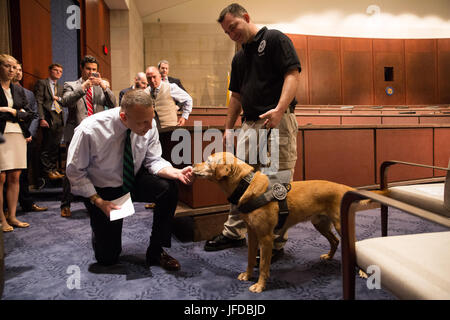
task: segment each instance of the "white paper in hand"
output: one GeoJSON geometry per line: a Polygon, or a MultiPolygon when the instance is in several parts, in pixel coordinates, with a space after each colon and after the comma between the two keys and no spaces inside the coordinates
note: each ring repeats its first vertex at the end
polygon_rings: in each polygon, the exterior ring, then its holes
{"type": "Polygon", "coordinates": [[[113,203],[121,207],[121,209],[113,210],[111,210],[110,215],[110,221],[121,219],[125,217],[133,215],[135,212],[135,210],[132,202],[130,193],[128,193],[123,196],[117,199],[110,201],[113,203]]]}

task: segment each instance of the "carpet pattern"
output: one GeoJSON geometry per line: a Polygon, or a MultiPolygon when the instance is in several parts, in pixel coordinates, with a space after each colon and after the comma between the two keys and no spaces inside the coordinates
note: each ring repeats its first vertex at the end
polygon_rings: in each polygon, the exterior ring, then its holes
{"type": "MultiPolygon", "coordinates": [[[[86,210],[81,202],[72,203],[72,218],[61,218],[59,212],[59,202],[45,201],[37,203],[49,207],[49,211],[37,213],[18,213],[18,218],[31,224],[27,229],[16,229],[12,232],[4,234],[5,256],[5,285],[3,300],[224,300],[334,300],[342,298],[341,262],[340,245],[334,258],[330,261],[320,261],[319,256],[330,249],[327,240],[317,232],[309,222],[298,225],[290,229],[284,257],[272,265],[270,278],[265,291],[260,294],[251,293],[247,288],[257,279],[257,270],[251,282],[242,282],[237,279],[238,274],[246,269],[247,248],[236,248],[215,252],[205,252],[203,248],[204,242],[181,242],[174,236],[168,253],[180,261],[182,268],[177,272],[168,272],[158,267],[145,268],[145,252],[148,245],[152,221],[152,211],[144,209],[144,203],[135,203],[136,214],[124,220],[122,239],[122,253],[120,265],[107,272],[101,272],[95,263],[91,242],[91,230],[86,210]]],[[[389,235],[441,231],[446,231],[446,228],[390,208],[389,235]]],[[[358,240],[381,235],[379,210],[369,210],[358,213],[356,219],[358,240]]],[[[384,290],[368,290],[365,280],[358,278],[356,282],[356,298],[366,300],[391,300],[396,298],[384,290]]]]}

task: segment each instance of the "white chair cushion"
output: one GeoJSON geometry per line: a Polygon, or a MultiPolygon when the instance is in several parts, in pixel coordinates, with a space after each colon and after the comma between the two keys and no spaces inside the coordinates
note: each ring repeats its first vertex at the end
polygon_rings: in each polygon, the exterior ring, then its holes
{"type": "Polygon", "coordinates": [[[381,271],[381,286],[392,292],[397,297],[403,299],[450,299],[450,280],[449,276],[450,268],[450,232],[430,233],[373,238],[355,242],[356,249],[357,265],[365,271],[369,265],[377,265],[381,271]]]}
{"type": "Polygon", "coordinates": [[[450,210],[444,206],[444,182],[440,183],[434,183],[403,186],[391,187],[389,189],[389,197],[415,206],[450,218],[450,210]]]}

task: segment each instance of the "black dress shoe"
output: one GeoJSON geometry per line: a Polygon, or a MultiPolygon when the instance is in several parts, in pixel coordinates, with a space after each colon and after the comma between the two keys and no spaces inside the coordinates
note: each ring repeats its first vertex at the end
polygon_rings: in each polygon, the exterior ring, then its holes
{"type": "Polygon", "coordinates": [[[206,251],[217,251],[229,248],[236,247],[241,247],[246,245],[246,240],[245,238],[241,239],[232,239],[227,237],[222,234],[219,234],[212,239],[207,241],[205,244],[204,249],[206,251]]]}
{"type": "Polygon", "coordinates": [[[174,258],[170,256],[164,251],[163,250],[159,256],[148,256],[146,257],[146,261],[148,266],[157,265],[161,266],[164,269],[170,271],[176,271],[180,270],[181,267],[179,262],[174,258]]]}
{"type": "MultiPolygon", "coordinates": [[[[273,263],[279,260],[284,254],[284,249],[282,248],[280,249],[272,249],[272,254],[271,263],[273,263]]],[[[259,268],[260,262],[260,255],[258,250],[258,254],[256,258],[256,263],[255,268],[259,268]]]]}

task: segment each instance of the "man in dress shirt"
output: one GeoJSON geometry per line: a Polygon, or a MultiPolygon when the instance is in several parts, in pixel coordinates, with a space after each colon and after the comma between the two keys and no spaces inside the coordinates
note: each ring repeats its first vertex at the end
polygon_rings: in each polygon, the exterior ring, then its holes
{"type": "Polygon", "coordinates": [[[173,126],[183,126],[188,118],[190,113],[192,110],[193,101],[189,94],[188,94],[177,85],[173,83],[169,83],[161,81],[161,75],[158,69],[153,66],[147,67],[146,74],[149,87],[145,90],[155,99],[155,109],[157,124],[162,128],[173,126]],[[181,106],[182,115],[177,119],[178,106],[181,106]]]}
{"type": "Polygon", "coordinates": [[[140,72],[136,74],[134,81],[134,85],[128,88],[126,88],[120,91],[119,96],[119,105],[120,105],[123,95],[130,90],[137,89],[146,89],[148,85],[146,74],[144,72],[140,72]]]}
{"type": "Polygon", "coordinates": [[[42,134],[41,157],[40,155],[42,169],[46,177],[52,180],[61,179],[65,176],[57,171],[58,153],[63,133],[64,128],[63,111],[61,103],[63,92],[63,84],[58,82],[63,73],[63,67],[57,63],[53,63],[48,67],[49,77],[45,79],[38,80],[35,85],[34,92],[38,106],[39,120],[39,124],[42,134]]]}
{"type": "Polygon", "coordinates": [[[162,247],[171,247],[171,236],[172,222],[178,199],[177,180],[189,185],[193,179],[192,167],[177,169],[161,157],[161,147],[154,117],[153,99],[144,90],[131,90],[124,95],[121,107],[104,111],[86,119],[76,128],[68,152],[66,173],[71,183],[72,193],[87,198],[85,202],[90,216],[93,237],[92,241],[96,259],[100,265],[112,265],[117,263],[121,252],[122,219],[110,221],[109,217],[112,209],[119,209],[111,201],[124,195],[127,191],[123,189],[124,161],[122,156],[126,145],[127,129],[131,130],[130,139],[135,176],[131,196],[134,201],[151,202],[155,203],[152,230],[149,246],[146,253],[146,261],[148,265],[159,265],[165,269],[175,271],[180,269],[179,262],[167,254],[162,247]]]}

